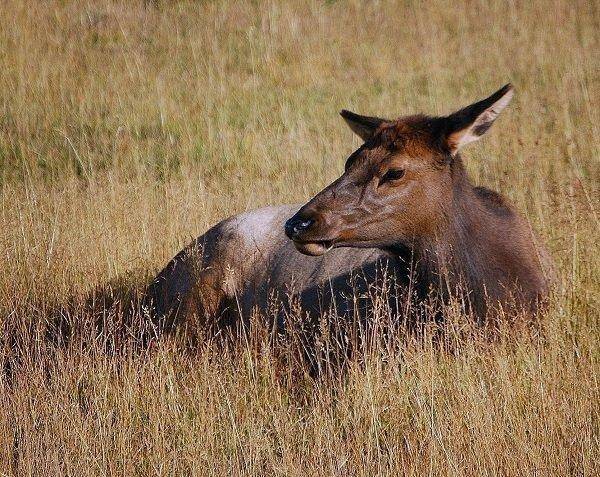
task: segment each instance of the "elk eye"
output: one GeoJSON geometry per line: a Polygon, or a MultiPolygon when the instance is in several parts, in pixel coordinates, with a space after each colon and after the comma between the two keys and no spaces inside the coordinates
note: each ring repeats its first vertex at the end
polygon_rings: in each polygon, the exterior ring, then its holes
{"type": "Polygon", "coordinates": [[[384,183],[385,182],[398,180],[402,178],[406,172],[402,169],[389,169],[384,175],[380,181],[380,183],[384,183]]]}

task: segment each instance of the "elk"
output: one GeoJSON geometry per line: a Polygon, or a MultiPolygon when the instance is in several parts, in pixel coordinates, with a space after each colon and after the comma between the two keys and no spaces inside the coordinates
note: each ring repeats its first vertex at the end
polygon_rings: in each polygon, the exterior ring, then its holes
{"type": "Polygon", "coordinates": [[[548,293],[552,266],[548,253],[538,242],[529,224],[499,193],[472,184],[464,168],[460,150],[486,133],[513,96],[513,88],[509,83],[490,96],[447,116],[439,117],[412,115],[393,120],[364,116],[343,110],[340,115],[364,143],[347,158],[343,174],[303,206],[289,205],[262,208],[228,218],[206,232],[175,257],[151,284],[151,291],[158,316],[169,316],[172,324],[194,317],[204,323],[233,323],[257,309],[265,311],[273,294],[281,296],[294,292],[303,309],[318,313],[325,293],[330,303],[335,302],[339,313],[349,312],[357,284],[352,278],[360,272],[364,278],[357,286],[365,288],[381,268],[392,270],[397,287],[413,287],[415,300],[422,300],[433,293],[447,300],[460,290],[469,311],[480,319],[492,310],[511,307],[534,314],[548,293]]]}

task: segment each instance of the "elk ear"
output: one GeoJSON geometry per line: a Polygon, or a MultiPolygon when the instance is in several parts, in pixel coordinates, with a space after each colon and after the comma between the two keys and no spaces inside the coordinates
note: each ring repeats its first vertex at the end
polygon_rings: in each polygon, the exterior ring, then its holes
{"type": "Polygon", "coordinates": [[[387,122],[387,120],[376,117],[363,116],[343,109],[340,114],[352,131],[365,141],[370,139],[375,131],[382,123],[387,122]]]}
{"type": "Polygon", "coordinates": [[[456,152],[465,145],[478,139],[489,129],[500,113],[510,102],[514,94],[514,90],[511,84],[507,84],[489,97],[456,112],[445,118],[446,128],[445,126],[447,146],[453,155],[456,152]]]}

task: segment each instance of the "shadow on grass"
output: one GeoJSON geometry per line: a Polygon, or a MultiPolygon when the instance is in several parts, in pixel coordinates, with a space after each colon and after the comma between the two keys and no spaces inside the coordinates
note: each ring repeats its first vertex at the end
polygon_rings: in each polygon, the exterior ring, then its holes
{"type": "Polygon", "coordinates": [[[144,353],[158,336],[158,326],[151,313],[151,301],[146,292],[149,281],[148,274],[132,273],[110,281],[81,296],[73,296],[60,303],[48,299],[15,301],[2,314],[4,318],[0,325],[0,369],[9,386],[16,372],[38,366],[46,367],[53,364],[58,356],[67,356],[72,353],[112,356],[144,353]]]}
{"type": "Polygon", "coordinates": [[[46,340],[56,346],[67,346],[75,339],[87,346],[98,347],[111,354],[118,353],[126,347],[147,347],[151,340],[158,336],[157,324],[152,315],[152,302],[146,291],[150,280],[145,275],[143,279],[133,274],[119,277],[95,288],[83,297],[73,297],[61,304],[52,308],[49,317],[44,335],[46,340]]]}

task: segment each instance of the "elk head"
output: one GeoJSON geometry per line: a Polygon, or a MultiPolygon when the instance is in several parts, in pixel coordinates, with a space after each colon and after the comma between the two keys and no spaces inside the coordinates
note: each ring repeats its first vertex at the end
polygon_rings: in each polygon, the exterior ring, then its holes
{"type": "Polygon", "coordinates": [[[300,252],[310,255],[320,255],[334,247],[390,248],[400,244],[408,245],[431,237],[440,231],[441,224],[448,219],[449,207],[456,193],[458,151],[465,145],[478,139],[486,132],[513,97],[512,85],[508,84],[487,98],[445,117],[410,116],[392,120],[363,116],[345,110],[340,113],[354,133],[364,140],[364,144],[347,159],[344,173],[305,205],[285,223],[285,232],[300,252]]]}

